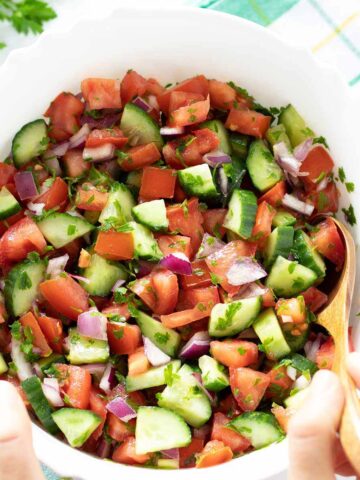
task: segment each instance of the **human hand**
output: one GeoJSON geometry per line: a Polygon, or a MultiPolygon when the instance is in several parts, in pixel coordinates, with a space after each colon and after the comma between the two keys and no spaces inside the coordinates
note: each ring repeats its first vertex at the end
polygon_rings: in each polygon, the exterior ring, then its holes
{"type": "MultiPolygon", "coordinates": [[[[333,372],[326,370],[321,370],[314,376],[309,393],[303,405],[290,422],[288,431],[290,464],[288,480],[335,480],[335,473],[347,476],[356,474],[348,461],[342,448],[337,434],[344,405],[344,393],[338,376],[333,372]]],[[[349,355],[348,364],[348,369],[357,386],[360,387],[360,353],[354,352],[349,355]]]]}
{"type": "Polygon", "coordinates": [[[0,381],[0,480],[44,480],[40,465],[35,456],[32,444],[31,423],[25,407],[14,386],[5,381],[0,381]]]}

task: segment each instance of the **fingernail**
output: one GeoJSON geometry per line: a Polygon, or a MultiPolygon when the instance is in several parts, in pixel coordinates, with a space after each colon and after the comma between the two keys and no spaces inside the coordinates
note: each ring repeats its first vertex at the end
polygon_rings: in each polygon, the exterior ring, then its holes
{"type": "Polygon", "coordinates": [[[338,379],[335,373],[329,370],[322,369],[317,372],[313,378],[311,385],[311,389],[312,393],[316,394],[323,393],[327,391],[335,385],[337,386],[338,379]]]}

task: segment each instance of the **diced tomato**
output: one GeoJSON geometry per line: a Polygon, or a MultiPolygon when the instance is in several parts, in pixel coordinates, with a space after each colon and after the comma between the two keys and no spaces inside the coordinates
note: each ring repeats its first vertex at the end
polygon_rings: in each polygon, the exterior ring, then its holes
{"type": "Polygon", "coordinates": [[[160,319],[164,326],[168,328],[178,328],[189,324],[201,319],[209,316],[209,313],[207,311],[203,311],[197,307],[190,309],[175,312],[171,314],[165,315],[161,315],[160,319]]]}
{"type": "Polygon", "coordinates": [[[134,241],[133,236],[131,232],[118,232],[110,230],[108,231],[100,231],[97,238],[94,250],[100,255],[110,260],[131,260],[134,255],[134,241]]]}
{"type": "Polygon", "coordinates": [[[286,193],[286,185],[285,181],[280,181],[273,187],[264,194],[258,199],[258,204],[259,206],[262,202],[266,202],[275,208],[281,205],[281,202],[286,193]]]}
{"type": "Polygon", "coordinates": [[[318,311],[320,308],[326,304],[328,300],[328,296],[315,287],[310,287],[310,288],[300,294],[303,296],[306,305],[310,310],[310,311],[314,313],[318,311]]]}
{"type": "Polygon", "coordinates": [[[262,296],[262,306],[263,308],[274,307],[275,305],[275,298],[272,290],[270,289],[268,289],[262,296]]]}
{"type": "Polygon", "coordinates": [[[161,159],[161,154],[154,142],[149,144],[136,146],[131,148],[126,152],[126,156],[119,160],[119,164],[122,170],[129,172],[130,171],[141,169],[154,163],[161,159]]]}
{"type": "Polygon", "coordinates": [[[62,364],[55,364],[56,371],[59,372],[59,379],[60,385],[64,393],[66,394],[68,403],[71,407],[81,409],[87,409],[89,404],[91,385],[91,375],[88,370],[77,366],[62,364]]]}
{"type": "Polygon", "coordinates": [[[273,407],[272,406],[271,411],[275,417],[283,431],[286,432],[288,431],[288,426],[292,413],[290,409],[282,407],[282,406],[277,405],[273,407]]]}
{"type": "Polygon", "coordinates": [[[94,432],[93,431],[92,437],[97,440],[102,434],[104,426],[107,416],[106,401],[103,397],[102,393],[98,388],[92,387],[90,391],[89,402],[89,406],[91,411],[98,415],[102,418],[102,422],[94,432]]]}
{"type": "Polygon", "coordinates": [[[146,92],[147,94],[157,96],[161,94],[165,91],[165,89],[156,79],[152,78],[148,78],[146,82],[146,92]]]}
{"type": "Polygon", "coordinates": [[[203,101],[204,98],[201,94],[195,93],[177,91],[173,91],[170,96],[169,109],[169,113],[171,117],[171,113],[177,110],[182,107],[189,106],[194,103],[198,101],[203,101]]]}
{"type": "Polygon", "coordinates": [[[112,144],[119,148],[123,147],[127,143],[128,139],[124,135],[120,128],[116,127],[104,129],[95,129],[91,131],[86,141],[85,146],[89,148],[97,147],[106,144],[112,144]]]}
{"type": "MultiPolygon", "coordinates": [[[[4,234],[5,232],[9,227],[10,226],[16,223],[20,220],[24,218],[24,211],[22,210],[17,213],[16,214],[9,217],[5,220],[4,221],[0,221],[0,236],[4,234]]],[[[1,259],[1,254],[0,257],[1,259]]]]}
{"type": "Polygon", "coordinates": [[[212,281],[211,279],[210,272],[206,263],[205,260],[196,260],[192,262],[192,275],[181,275],[180,277],[181,287],[186,290],[188,289],[204,287],[208,287],[212,285],[212,281]]]}
{"type": "Polygon", "coordinates": [[[44,281],[39,285],[39,289],[44,298],[49,302],[49,304],[61,314],[73,320],[77,320],[79,313],[88,310],[89,306],[87,293],[74,279],[69,276],[58,276],[58,277],[44,281]]]}
{"type": "Polygon", "coordinates": [[[86,162],[83,158],[83,154],[82,149],[76,149],[72,149],[67,151],[63,158],[63,161],[65,165],[65,169],[68,176],[73,178],[80,176],[84,173],[91,168],[90,162],[86,162]]]}
{"type": "Polygon", "coordinates": [[[223,226],[224,220],[227,213],[227,209],[221,208],[216,209],[208,209],[203,212],[204,223],[203,225],[205,232],[213,236],[218,236],[222,237],[226,234],[226,230],[223,226]]]}
{"type": "Polygon", "coordinates": [[[143,302],[153,311],[156,307],[156,300],[155,291],[152,282],[152,278],[151,273],[147,275],[134,281],[130,287],[130,290],[140,297],[143,302]]]}
{"type": "Polygon", "coordinates": [[[148,166],[144,168],[141,183],[139,194],[140,197],[145,200],[149,200],[165,198],[173,198],[174,196],[177,175],[175,170],[148,166]]]}
{"type": "Polygon", "coordinates": [[[335,355],[335,346],[333,338],[329,337],[326,342],[322,344],[320,348],[316,354],[316,363],[319,369],[327,369],[331,370],[333,368],[335,355]]]}
{"type": "Polygon", "coordinates": [[[95,78],[86,78],[81,83],[81,89],[83,97],[89,105],[89,109],[120,108],[122,107],[120,92],[120,81],[115,79],[95,78]]]}
{"type": "Polygon", "coordinates": [[[143,345],[142,347],[138,347],[136,351],[128,355],[128,375],[133,376],[138,375],[147,371],[151,366],[147,357],[145,354],[143,345]]]}
{"type": "Polygon", "coordinates": [[[334,162],[328,151],[323,145],[315,144],[314,148],[311,148],[301,165],[300,172],[307,172],[308,175],[301,177],[303,182],[309,190],[316,189],[317,185],[321,179],[329,175],[334,167],[334,162]]]}
{"type": "Polygon", "coordinates": [[[179,448],[180,462],[180,468],[190,468],[195,467],[196,461],[196,454],[200,453],[204,446],[204,440],[201,438],[192,438],[191,443],[186,447],[179,448]]]}
{"type": "Polygon", "coordinates": [[[252,239],[262,248],[265,244],[267,237],[271,234],[272,221],[276,213],[276,211],[271,205],[264,201],[258,205],[258,207],[255,220],[255,224],[253,228],[252,235],[252,239]]]}
{"type": "Polygon", "coordinates": [[[41,357],[46,357],[50,355],[52,351],[40,327],[38,322],[32,312],[29,312],[20,317],[20,322],[24,329],[29,328],[31,332],[34,347],[39,348],[41,357]]]}
{"type": "Polygon", "coordinates": [[[255,343],[242,340],[225,340],[223,341],[212,341],[210,344],[210,350],[213,357],[221,363],[227,366],[236,368],[249,366],[258,360],[258,348],[255,343]]]}
{"type": "Polygon", "coordinates": [[[101,212],[105,206],[107,202],[108,198],[108,192],[100,191],[99,189],[88,183],[84,183],[81,187],[78,188],[76,197],[75,201],[76,207],[83,210],[92,211],[97,211],[101,212]]]}
{"type": "Polygon", "coordinates": [[[50,118],[49,136],[58,141],[66,140],[77,132],[80,126],[80,117],[84,110],[84,104],[77,97],[70,93],[66,92],[62,92],[52,101],[44,116],[50,118]]]}
{"type": "Polygon", "coordinates": [[[191,254],[191,249],[190,238],[185,236],[177,235],[160,235],[156,237],[160,249],[164,256],[174,253],[178,252],[179,253],[183,253],[189,258],[191,254]]]}
{"type": "Polygon", "coordinates": [[[291,317],[293,323],[299,324],[303,323],[306,319],[306,312],[305,305],[303,297],[300,296],[296,298],[285,299],[281,298],[277,301],[276,306],[276,312],[277,316],[281,318],[285,323],[288,321],[286,317],[291,317]]]}
{"type": "Polygon", "coordinates": [[[272,117],[264,115],[258,112],[246,109],[240,109],[232,108],[230,111],[226,121],[225,126],[232,131],[236,131],[243,134],[254,136],[258,138],[263,138],[271,123],[272,117]]]}
{"type": "Polygon", "coordinates": [[[121,84],[121,98],[124,105],[127,103],[132,101],[135,97],[139,96],[143,96],[147,90],[148,84],[147,80],[135,71],[133,70],[129,70],[122,79],[121,84]]]}
{"type": "Polygon", "coordinates": [[[109,412],[107,421],[108,431],[109,436],[118,442],[123,442],[127,438],[133,435],[135,430],[134,425],[135,422],[131,420],[127,423],[124,422],[117,417],[113,414],[109,412]]]}
{"type": "Polygon", "coordinates": [[[317,213],[326,213],[331,212],[335,213],[338,211],[339,201],[340,194],[336,186],[335,182],[331,181],[324,189],[318,192],[316,191],[310,194],[309,199],[314,203],[317,213]]]}
{"type": "Polygon", "coordinates": [[[112,323],[110,320],[107,324],[107,331],[109,344],[111,353],[121,355],[129,355],[135,352],[137,348],[141,345],[141,332],[138,326],[125,323],[112,323]]]}
{"type": "Polygon", "coordinates": [[[327,219],[318,224],[316,231],[311,232],[312,243],[318,251],[332,262],[340,269],[344,263],[345,255],[345,250],[343,241],[334,222],[331,218],[327,218],[327,219]]]}
{"type": "Polygon", "coordinates": [[[80,252],[80,255],[78,261],[78,267],[81,268],[86,268],[90,266],[91,264],[91,254],[86,250],[82,248],[80,252]]]}
{"type": "Polygon", "coordinates": [[[127,303],[119,304],[114,303],[107,306],[108,307],[102,309],[102,313],[108,317],[111,322],[111,316],[115,316],[122,317],[124,321],[128,320],[131,316],[128,308],[128,304],[127,303]]]}
{"type": "Polygon", "coordinates": [[[178,84],[171,88],[166,90],[157,97],[158,103],[161,111],[168,115],[171,92],[177,91],[194,93],[201,94],[205,99],[209,92],[209,88],[208,81],[203,74],[195,77],[188,79],[178,84]]]}
{"type": "Polygon", "coordinates": [[[59,209],[63,208],[66,204],[68,200],[68,187],[65,181],[60,177],[56,177],[53,183],[50,188],[38,197],[36,199],[36,203],[44,203],[44,209],[49,210],[57,207],[59,209]]]}
{"type": "Polygon", "coordinates": [[[256,410],[268,387],[271,379],[264,373],[253,370],[249,368],[230,368],[230,383],[232,392],[241,409],[245,411],[251,411],[256,410]]]}
{"type": "Polygon", "coordinates": [[[222,442],[217,440],[212,440],[206,444],[204,448],[198,457],[196,464],[196,468],[204,468],[213,466],[224,463],[231,460],[233,456],[232,450],[222,442]]]}
{"type": "Polygon", "coordinates": [[[40,254],[44,253],[46,246],[45,238],[36,224],[32,219],[25,217],[9,227],[7,231],[3,235],[0,240],[0,264],[15,262],[25,259],[29,252],[35,251],[40,254]]]}
{"type": "Polygon", "coordinates": [[[4,163],[5,162],[0,162],[0,188],[1,188],[11,182],[13,182],[14,174],[16,173],[16,169],[13,165],[4,163]]]}
{"type": "Polygon", "coordinates": [[[211,107],[222,110],[229,110],[233,107],[242,106],[249,109],[252,105],[252,101],[236,92],[235,89],[228,84],[217,80],[209,80],[209,91],[210,97],[211,107]]]}
{"type": "Polygon", "coordinates": [[[229,422],[229,417],[220,412],[214,414],[213,424],[212,429],[211,436],[211,440],[217,440],[223,442],[226,446],[230,447],[233,453],[240,453],[245,451],[249,448],[251,444],[249,440],[244,437],[230,428],[226,427],[229,422]]]}
{"type": "Polygon", "coordinates": [[[179,293],[179,300],[177,306],[177,310],[182,310],[196,307],[201,310],[201,309],[209,315],[214,305],[220,302],[218,289],[215,285],[210,287],[200,288],[195,288],[187,290],[181,290],[179,293]]]}
{"type": "Polygon", "coordinates": [[[209,96],[204,100],[197,101],[187,106],[181,107],[176,110],[172,111],[169,117],[168,122],[169,127],[179,127],[191,125],[205,121],[209,112],[210,108],[210,101],[209,96]]]}
{"type": "Polygon", "coordinates": [[[57,353],[63,353],[63,341],[64,339],[62,322],[58,319],[50,317],[44,315],[40,315],[37,319],[37,321],[44,335],[52,350],[57,353]]]}
{"type": "Polygon", "coordinates": [[[277,401],[281,401],[285,398],[289,396],[290,390],[293,384],[293,380],[287,375],[287,368],[278,364],[273,367],[267,374],[270,380],[269,386],[265,394],[266,398],[271,398],[277,401]]]}
{"type": "Polygon", "coordinates": [[[256,249],[256,244],[241,240],[236,240],[227,244],[221,249],[210,255],[206,259],[206,263],[209,269],[215,276],[216,280],[221,284],[222,288],[230,294],[234,294],[238,292],[239,288],[238,286],[229,285],[226,275],[231,266],[238,260],[245,256],[247,257],[255,255],[256,249]]]}
{"type": "Polygon", "coordinates": [[[0,351],[5,353],[9,353],[9,347],[11,343],[11,335],[8,326],[5,324],[1,323],[0,326],[0,351]]]}
{"type": "Polygon", "coordinates": [[[123,443],[118,446],[114,451],[112,456],[112,460],[123,464],[134,465],[139,464],[143,464],[149,461],[151,457],[150,454],[136,454],[135,441],[135,437],[130,436],[125,439],[123,443]]]}
{"type": "Polygon", "coordinates": [[[154,313],[160,315],[165,315],[170,313],[174,311],[176,305],[178,300],[179,289],[177,276],[169,270],[161,269],[162,270],[153,271],[151,278],[153,288],[154,288],[156,300],[156,304],[154,309],[154,313]]]}
{"type": "Polygon", "coordinates": [[[225,398],[222,399],[217,407],[215,407],[215,410],[224,414],[229,418],[233,418],[241,413],[241,410],[234,397],[232,394],[228,394],[225,398]]]}

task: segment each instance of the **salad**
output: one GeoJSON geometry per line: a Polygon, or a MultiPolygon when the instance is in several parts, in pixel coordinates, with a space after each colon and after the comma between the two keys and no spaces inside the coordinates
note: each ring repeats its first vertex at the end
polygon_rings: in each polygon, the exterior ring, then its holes
{"type": "Polygon", "coordinates": [[[334,342],[316,322],[316,313],[326,303],[332,277],[342,269],[345,247],[331,216],[338,210],[338,192],[333,173],[334,163],[323,137],[317,137],[293,106],[265,108],[234,83],[210,80],[200,75],[166,87],[129,69],[122,80],[89,77],[81,82],[81,94],[62,92],[52,101],[43,117],[24,125],[13,138],[11,154],[0,165],[0,377],[16,385],[33,417],[49,432],[76,448],[123,464],[160,468],[202,468],[218,464],[284,439],[289,419],[304,398],[313,374],[320,368],[332,369],[334,342]]]}

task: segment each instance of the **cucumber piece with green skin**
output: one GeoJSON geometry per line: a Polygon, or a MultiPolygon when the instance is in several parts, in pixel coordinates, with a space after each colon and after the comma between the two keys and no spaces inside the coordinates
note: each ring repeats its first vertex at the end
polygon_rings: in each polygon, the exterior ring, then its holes
{"type": "Polygon", "coordinates": [[[202,199],[213,198],[218,196],[218,193],[212,175],[209,165],[205,164],[198,165],[191,167],[186,168],[182,170],[178,170],[178,178],[181,185],[184,190],[187,194],[196,196],[202,199]]]}
{"type": "Polygon", "coordinates": [[[161,150],[163,142],[159,127],[150,115],[134,104],[132,103],[127,103],[124,108],[121,119],[120,128],[124,134],[129,140],[129,145],[134,146],[151,143],[155,143],[158,149],[161,150]]]}
{"type": "Polygon", "coordinates": [[[191,426],[198,428],[205,424],[210,418],[212,413],[210,401],[204,392],[199,388],[198,383],[193,375],[194,371],[190,366],[184,364],[178,372],[172,376],[171,381],[159,396],[158,405],[173,411],[180,415],[191,426]]]}
{"type": "Polygon", "coordinates": [[[43,373],[50,368],[53,364],[66,363],[67,363],[66,359],[64,355],[54,353],[49,356],[41,359],[38,362],[39,365],[42,372],[43,373]]]}
{"type": "Polygon", "coordinates": [[[209,324],[209,335],[213,337],[223,337],[236,335],[250,326],[261,310],[262,300],[260,296],[256,297],[248,298],[224,304],[222,303],[216,304],[212,309],[209,324]]]}
{"type": "Polygon", "coordinates": [[[267,446],[273,443],[281,441],[285,436],[274,416],[271,413],[255,411],[253,412],[246,412],[232,420],[228,425],[250,441],[252,445],[256,450],[267,446]]]}
{"type": "Polygon", "coordinates": [[[229,208],[224,220],[223,226],[240,236],[242,238],[247,239],[251,237],[257,210],[257,199],[253,192],[246,190],[235,189],[232,194],[229,204],[229,208]]]}
{"type": "Polygon", "coordinates": [[[296,217],[295,217],[287,211],[279,210],[275,215],[273,218],[272,222],[272,226],[276,227],[285,226],[291,226],[295,225],[296,221],[296,217]]]}
{"type": "Polygon", "coordinates": [[[118,225],[122,225],[133,220],[132,209],[135,205],[134,199],[129,189],[122,183],[114,182],[111,187],[106,205],[102,211],[99,218],[99,223],[103,225],[106,221],[110,219],[114,219],[118,225]]]}
{"type": "Polygon", "coordinates": [[[317,275],[311,270],[295,261],[290,261],[280,256],[278,256],[275,262],[272,266],[269,274],[266,280],[266,286],[273,289],[274,293],[278,296],[287,298],[292,297],[305,290],[315,283],[317,279],[317,275]]]}
{"type": "Polygon", "coordinates": [[[85,410],[73,408],[61,408],[52,414],[53,420],[64,435],[70,445],[75,448],[80,447],[87,441],[90,436],[102,422],[100,416],[89,410],[85,410]]]}
{"type": "Polygon", "coordinates": [[[207,355],[203,355],[203,356],[199,358],[199,366],[201,370],[202,374],[202,380],[205,388],[211,391],[218,392],[229,386],[229,378],[225,371],[224,367],[218,362],[213,358],[207,355]]]}
{"type": "Polygon", "coordinates": [[[38,377],[33,376],[21,382],[21,386],[38,419],[44,427],[49,433],[54,434],[58,433],[58,428],[52,417],[54,410],[49,403],[43,392],[41,383],[38,377]]]}
{"type": "Polygon", "coordinates": [[[83,218],[71,215],[68,213],[59,213],[55,212],[48,215],[42,220],[38,221],[37,225],[47,241],[51,243],[56,248],[60,248],[68,244],[74,240],[92,231],[95,227],[83,218]]]}
{"type": "Polygon", "coordinates": [[[157,461],[157,465],[156,465],[158,469],[168,469],[166,470],[173,469],[179,469],[179,460],[177,459],[163,458],[159,458],[157,461]]]}
{"type": "Polygon", "coordinates": [[[79,281],[83,287],[90,295],[103,296],[107,296],[116,282],[120,279],[127,280],[128,275],[124,267],[119,263],[108,260],[95,253],[91,255],[90,265],[81,271],[81,275],[88,279],[88,282],[79,281]]]}
{"type": "Polygon", "coordinates": [[[167,219],[165,202],[162,198],[161,200],[154,200],[146,202],[139,204],[132,208],[132,213],[135,220],[139,223],[143,225],[153,231],[163,231],[168,229],[169,223],[168,219],[167,219]]]}
{"type": "Polygon", "coordinates": [[[45,262],[36,255],[32,256],[31,253],[29,258],[18,264],[10,270],[5,280],[4,295],[7,312],[14,317],[20,316],[29,311],[33,302],[36,298],[38,294],[38,286],[44,278],[46,269],[45,262]]]}
{"type": "Polygon", "coordinates": [[[178,360],[174,360],[165,365],[157,367],[152,368],[143,373],[132,376],[128,375],[125,381],[126,391],[130,393],[131,392],[159,386],[167,384],[166,380],[168,375],[175,375],[181,366],[181,362],[178,360]]]}
{"type": "Polygon", "coordinates": [[[132,313],[135,317],[137,323],[140,328],[143,335],[151,340],[158,348],[171,357],[175,357],[179,348],[181,337],[175,330],[165,327],[162,323],[154,319],[150,316],[138,310],[132,313]]]}
{"type": "Polygon", "coordinates": [[[279,359],[289,354],[291,350],[285,339],[285,338],[273,308],[268,308],[262,312],[254,322],[253,324],[253,328],[263,345],[267,356],[271,359],[279,359]]]}
{"type": "MultiPolygon", "coordinates": [[[[292,328],[294,327],[292,323],[283,323],[282,327],[285,338],[292,352],[296,352],[302,349],[307,341],[309,336],[310,330],[310,321],[308,314],[305,321],[308,328],[302,330],[300,335],[292,335],[292,328]]],[[[298,299],[302,298],[303,303],[304,302],[303,297],[297,297],[298,299]]],[[[305,309],[305,303],[304,306],[305,309]]]]}
{"type": "Polygon", "coordinates": [[[326,267],[325,263],[323,259],[314,246],[313,246],[309,237],[305,232],[301,230],[297,230],[295,233],[294,242],[294,254],[295,258],[299,261],[299,263],[309,268],[316,273],[319,278],[324,278],[326,271],[326,267]]]}
{"type": "Polygon", "coordinates": [[[291,409],[292,411],[296,411],[301,407],[305,400],[309,392],[309,387],[296,391],[293,391],[288,398],[284,400],[284,403],[285,407],[291,409]]]}
{"type": "Polygon", "coordinates": [[[248,151],[249,137],[245,135],[235,132],[230,132],[229,137],[233,155],[243,160],[246,159],[248,151]]]}
{"type": "Polygon", "coordinates": [[[275,261],[278,256],[287,257],[290,253],[293,245],[294,235],[294,228],[290,226],[281,226],[275,228],[269,236],[267,240],[265,249],[264,254],[264,264],[266,268],[269,268],[275,261]]]}
{"type": "Polygon", "coordinates": [[[306,125],[305,121],[302,117],[294,107],[293,105],[288,105],[281,113],[279,116],[279,121],[285,128],[287,134],[290,140],[292,147],[295,147],[307,139],[315,136],[314,132],[306,125]]]}
{"type": "Polygon", "coordinates": [[[141,185],[142,175],[142,170],[135,170],[130,172],[129,172],[127,176],[126,183],[129,187],[135,187],[136,189],[140,189],[141,185]]]}
{"type": "Polygon", "coordinates": [[[75,327],[69,330],[69,353],[67,357],[69,362],[74,365],[78,365],[96,363],[104,363],[108,360],[110,355],[108,342],[105,340],[97,340],[86,337],[80,334],[75,327]]]}
{"type": "Polygon", "coordinates": [[[268,141],[272,146],[278,143],[283,142],[284,142],[290,151],[292,149],[290,140],[286,132],[284,125],[280,124],[277,125],[269,128],[266,133],[266,138],[268,141]]]}
{"type": "Polygon", "coordinates": [[[95,225],[98,221],[100,214],[100,212],[87,210],[86,212],[85,210],[83,215],[86,220],[93,225],[95,225]]]}
{"type": "Polygon", "coordinates": [[[124,229],[128,227],[133,236],[134,248],[134,252],[135,258],[138,258],[155,262],[160,260],[163,256],[163,255],[153,234],[149,229],[142,225],[133,221],[123,225],[124,229]]]}
{"type": "Polygon", "coordinates": [[[282,170],[276,162],[270,150],[268,149],[263,140],[258,139],[251,143],[246,161],[247,168],[252,182],[256,188],[262,192],[269,190],[271,188],[282,179],[283,175],[282,170]]]}
{"type": "Polygon", "coordinates": [[[0,352],[0,376],[8,371],[8,367],[7,364],[4,359],[3,355],[0,352]]]}
{"type": "Polygon", "coordinates": [[[219,149],[226,154],[229,155],[233,152],[232,151],[231,145],[229,140],[229,136],[228,132],[223,123],[219,120],[209,120],[199,125],[199,129],[207,128],[215,132],[220,140],[219,149]]]}
{"type": "Polygon", "coordinates": [[[21,210],[21,206],[19,203],[9,190],[4,186],[0,191],[0,220],[3,220],[17,213],[21,210]]]}
{"type": "Polygon", "coordinates": [[[313,362],[302,355],[298,353],[293,353],[289,358],[291,361],[291,365],[297,370],[302,373],[309,372],[311,376],[315,374],[318,369],[317,365],[313,362]]]}
{"type": "Polygon", "coordinates": [[[189,427],[179,415],[167,409],[153,406],[143,406],[138,409],[137,414],[135,436],[136,442],[135,444],[136,454],[142,454],[175,448],[185,447],[191,443],[191,432],[189,427]]]}
{"type": "Polygon", "coordinates": [[[42,154],[46,151],[49,140],[47,133],[47,126],[44,120],[38,119],[23,126],[20,131],[17,132],[12,143],[12,152],[14,165],[18,168],[24,165],[42,154]]]}

